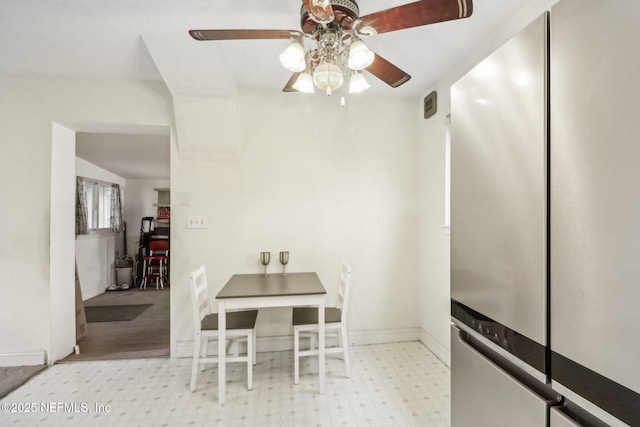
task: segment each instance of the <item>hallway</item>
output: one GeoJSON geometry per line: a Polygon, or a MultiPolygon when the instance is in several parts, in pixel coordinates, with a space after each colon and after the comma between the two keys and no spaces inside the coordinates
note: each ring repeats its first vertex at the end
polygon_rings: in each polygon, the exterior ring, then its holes
{"type": "Polygon", "coordinates": [[[71,354],[58,363],[70,362],[74,361],[128,359],[156,357],[170,357],[170,313],[169,309],[170,293],[169,287],[162,290],[157,290],[153,287],[140,291],[138,287],[125,291],[115,291],[107,292],[84,301],[85,307],[92,306],[150,304],[153,305],[131,321],[104,322],[95,322],[87,323],[88,333],[78,344],[80,348],[80,354],[71,354]]]}

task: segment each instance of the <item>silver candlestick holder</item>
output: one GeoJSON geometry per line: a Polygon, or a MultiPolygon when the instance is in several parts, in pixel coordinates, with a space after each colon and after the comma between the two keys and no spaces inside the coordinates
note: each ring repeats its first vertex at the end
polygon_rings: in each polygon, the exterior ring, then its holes
{"type": "Polygon", "coordinates": [[[281,251],[279,254],[279,260],[283,267],[283,271],[282,274],[285,275],[285,272],[286,266],[289,261],[289,252],[287,251],[281,251]]]}
{"type": "Polygon", "coordinates": [[[267,276],[267,265],[269,264],[270,260],[270,252],[260,252],[260,261],[261,263],[264,267],[264,275],[267,276]]]}

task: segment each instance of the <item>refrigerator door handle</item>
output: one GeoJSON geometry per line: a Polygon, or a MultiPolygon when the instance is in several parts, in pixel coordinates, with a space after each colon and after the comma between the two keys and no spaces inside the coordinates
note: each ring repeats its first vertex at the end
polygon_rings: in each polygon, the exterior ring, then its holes
{"type": "Polygon", "coordinates": [[[499,353],[500,349],[491,344],[485,345],[480,340],[475,338],[465,330],[458,329],[457,336],[457,340],[468,350],[484,360],[498,370],[511,377],[530,393],[544,400],[550,406],[557,405],[562,402],[562,396],[556,392],[547,384],[540,381],[536,378],[523,370],[521,366],[509,360],[499,353]]]}
{"type": "MultiPolygon", "coordinates": [[[[542,383],[547,383],[547,375],[537,370],[522,360],[496,345],[492,344],[488,344],[487,346],[491,346],[491,350],[496,353],[496,356],[507,361],[518,369],[523,371],[536,380],[542,383]]],[[[486,339],[474,330],[454,317],[452,317],[452,321],[457,328],[465,332],[470,337],[474,338],[474,341],[479,342],[486,342],[486,339]]],[[[467,344],[469,344],[467,339],[467,344]]]]}
{"type": "Polygon", "coordinates": [[[478,348],[477,343],[464,331],[452,326],[451,340],[452,348],[451,393],[452,391],[451,424],[457,427],[503,427],[516,425],[520,427],[537,427],[546,425],[549,407],[555,401],[549,397],[549,393],[539,394],[540,386],[535,388],[521,380],[522,374],[517,375],[503,368],[508,362],[500,360],[499,356],[489,354],[490,350],[478,348]]]}

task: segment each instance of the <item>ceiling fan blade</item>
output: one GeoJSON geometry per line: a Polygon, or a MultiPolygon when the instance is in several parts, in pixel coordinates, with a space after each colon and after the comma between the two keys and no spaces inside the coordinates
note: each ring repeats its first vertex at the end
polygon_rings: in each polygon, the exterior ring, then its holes
{"type": "Polygon", "coordinates": [[[411,76],[388,61],[375,53],[374,59],[373,63],[366,68],[366,70],[386,83],[393,88],[397,88],[411,79],[411,76]]]}
{"type": "Polygon", "coordinates": [[[297,80],[300,74],[300,72],[294,72],[293,74],[283,89],[283,92],[297,92],[297,90],[293,88],[293,86],[297,80]]]}
{"type": "Polygon", "coordinates": [[[361,17],[362,21],[360,27],[369,26],[375,29],[378,34],[388,32],[446,21],[465,18],[471,15],[473,10],[472,0],[423,0],[392,8],[361,17]]]}
{"type": "Polygon", "coordinates": [[[230,40],[253,39],[289,39],[302,36],[299,31],[289,30],[274,30],[252,29],[241,29],[239,30],[234,29],[230,30],[189,30],[189,34],[196,40],[204,41],[211,40],[230,40]]]}

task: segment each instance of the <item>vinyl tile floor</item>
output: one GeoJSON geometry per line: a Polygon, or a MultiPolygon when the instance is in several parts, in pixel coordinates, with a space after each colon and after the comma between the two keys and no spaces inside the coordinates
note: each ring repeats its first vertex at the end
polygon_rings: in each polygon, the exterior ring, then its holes
{"type": "Polygon", "coordinates": [[[346,378],[342,360],[335,355],[327,356],[326,394],[318,395],[317,358],[306,357],[301,360],[300,385],[293,385],[293,352],[258,353],[254,374],[254,390],[246,390],[246,369],[243,363],[228,364],[226,401],[222,406],[217,403],[217,366],[211,365],[198,375],[197,389],[192,394],[189,390],[191,359],[146,359],[79,362],[53,365],[1,400],[0,426],[9,426],[209,426],[450,426],[450,380],[449,369],[419,341],[350,347],[352,378],[346,378]]]}

